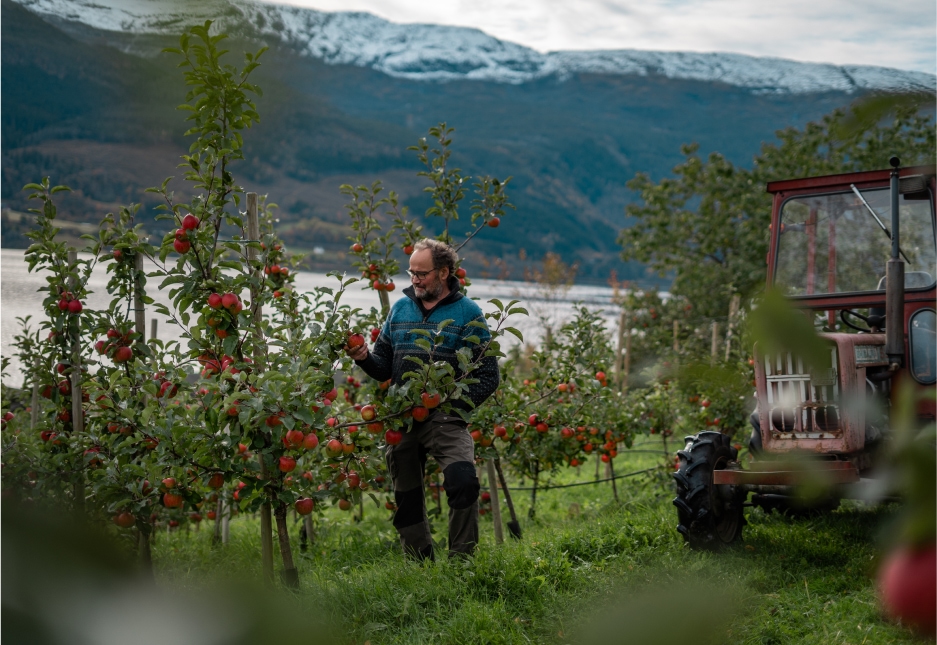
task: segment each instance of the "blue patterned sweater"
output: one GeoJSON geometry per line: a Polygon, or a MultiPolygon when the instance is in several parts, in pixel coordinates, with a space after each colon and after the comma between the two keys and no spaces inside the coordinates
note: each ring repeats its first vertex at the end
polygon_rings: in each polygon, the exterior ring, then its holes
{"type": "MultiPolygon", "coordinates": [[[[461,347],[471,347],[474,358],[491,337],[488,328],[467,325],[472,321],[486,322],[480,306],[460,292],[458,280],[451,275],[448,284],[450,294],[428,312],[416,296],[412,286],[403,290],[405,297],[395,302],[377,340],[365,360],[356,363],[370,376],[380,381],[391,379],[394,384],[402,384],[404,372],[419,370],[418,364],[405,358],[412,355],[426,362],[429,355],[414,342],[423,336],[412,333],[412,329],[424,329],[434,334],[439,323],[451,320],[441,333],[444,339],[435,349],[435,359],[448,361],[455,369],[457,376],[461,376],[456,353],[461,347]],[[482,341],[477,345],[465,339],[474,335],[482,341]]],[[[492,356],[484,358],[470,377],[479,381],[469,385],[468,397],[476,407],[489,397],[498,387],[500,380],[497,358],[492,356]]],[[[451,402],[456,408],[471,409],[466,403],[457,400],[451,402]]]]}

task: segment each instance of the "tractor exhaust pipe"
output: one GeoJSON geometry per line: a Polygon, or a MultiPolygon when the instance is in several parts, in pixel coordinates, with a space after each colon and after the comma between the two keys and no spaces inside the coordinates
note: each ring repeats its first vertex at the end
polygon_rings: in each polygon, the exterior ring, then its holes
{"type": "Polygon", "coordinates": [[[889,368],[892,373],[902,366],[905,353],[904,342],[904,284],[905,262],[900,256],[899,211],[899,172],[900,160],[896,155],[888,160],[892,167],[890,182],[892,244],[891,255],[886,267],[886,344],[885,349],[890,364],[889,368]]]}

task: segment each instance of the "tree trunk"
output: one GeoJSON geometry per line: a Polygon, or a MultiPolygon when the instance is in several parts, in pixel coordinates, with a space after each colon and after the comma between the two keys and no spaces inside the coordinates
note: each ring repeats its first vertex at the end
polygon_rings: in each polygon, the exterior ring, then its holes
{"type": "Polygon", "coordinates": [[[150,535],[152,530],[150,525],[146,524],[144,529],[139,530],[138,535],[138,551],[142,572],[149,578],[153,577],[152,555],[150,535]]]}
{"type": "Polygon", "coordinates": [[[617,489],[617,485],[614,472],[613,459],[610,458],[608,463],[611,476],[610,480],[612,485],[614,499],[616,503],[620,502],[617,489]]]}
{"type": "Polygon", "coordinates": [[[315,535],[313,522],[311,516],[309,515],[303,517],[302,527],[300,531],[300,551],[304,553],[307,549],[307,545],[313,544],[315,540],[315,535]]]}
{"type": "Polygon", "coordinates": [[[504,493],[505,499],[511,519],[507,524],[509,532],[514,539],[521,539],[521,530],[514,506],[513,501],[502,470],[500,457],[496,457],[494,460],[495,467],[501,487],[504,493]]]}
{"type": "Polygon", "coordinates": [[[530,519],[534,519],[536,512],[535,508],[536,504],[536,498],[539,480],[539,461],[535,461],[532,491],[531,498],[531,508],[529,509],[528,516],[530,519]]]}
{"type": "Polygon", "coordinates": [[[282,576],[284,584],[288,587],[296,589],[299,587],[299,581],[298,572],[294,564],[291,548],[287,522],[287,507],[285,503],[280,503],[277,507],[275,515],[276,520],[279,546],[284,569],[282,576]]]}
{"type": "Polygon", "coordinates": [[[216,546],[222,543],[222,517],[223,509],[222,500],[219,496],[219,498],[215,505],[215,510],[216,516],[215,516],[213,532],[211,542],[212,546],[216,546]]]}

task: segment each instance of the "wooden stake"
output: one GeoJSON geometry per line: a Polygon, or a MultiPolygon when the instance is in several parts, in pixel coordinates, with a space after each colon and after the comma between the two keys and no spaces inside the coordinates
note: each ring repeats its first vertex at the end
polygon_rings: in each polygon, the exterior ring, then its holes
{"type": "Polygon", "coordinates": [[[153,341],[157,340],[158,319],[155,318],[151,319],[151,323],[150,340],[153,341]]]}
{"type": "Polygon", "coordinates": [[[679,353],[679,329],[680,325],[679,320],[674,319],[673,324],[673,349],[674,353],[679,353]]]}
{"type": "Polygon", "coordinates": [[[32,387],[31,398],[30,421],[30,428],[35,429],[38,424],[39,406],[39,391],[38,374],[41,366],[41,362],[38,358],[34,360],[33,373],[35,381],[32,387]]]}
{"type": "MultiPolygon", "coordinates": [[[[271,586],[274,581],[272,522],[272,509],[268,499],[261,504],[260,517],[263,576],[266,583],[271,586]]],[[[251,305],[254,309],[253,329],[254,357],[255,370],[259,372],[263,371],[265,362],[265,353],[263,349],[263,338],[261,329],[262,319],[262,309],[258,306],[254,306],[260,295],[259,289],[251,288],[251,305]]],[[[257,193],[246,193],[248,232],[248,239],[256,241],[260,239],[257,193]]],[[[254,273],[255,277],[259,277],[260,272],[255,270],[253,265],[257,258],[257,250],[249,245],[247,249],[248,260],[250,271],[254,273]]],[[[261,478],[265,483],[269,478],[269,474],[263,457],[259,455],[261,478]]],[[[288,534],[286,537],[288,547],[288,534]]]]}
{"type": "Polygon", "coordinates": [[[617,485],[615,477],[613,463],[613,459],[610,458],[608,463],[611,476],[610,480],[612,485],[614,499],[617,504],[619,502],[619,498],[617,489],[617,485]]]}
{"type": "Polygon", "coordinates": [[[505,499],[511,519],[507,525],[511,536],[516,539],[521,539],[521,530],[520,526],[513,503],[512,497],[504,476],[501,465],[500,457],[496,457],[494,460],[495,469],[497,473],[501,488],[504,493],[505,499]]]}
{"type": "Polygon", "coordinates": [[[143,257],[141,253],[134,254],[134,270],[135,268],[134,281],[133,302],[135,318],[135,331],[138,335],[137,346],[143,346],[146,341],[145,308],[143,300],[144,292],[143,257]]]}
{"type": "MultiPolygon", "coordinates": [[[[81,348],[80,327],[81,323],[79,315],[70,316],[68,328],[71,341],[71,370],[70,374],[72,407],[72,429],[74,433],[80,436],[84,430],[83,407],[81,385],[81,348]]],[[[74,483],[75,502],[78,509],[82,509],[84,504],[84,473],[82,469],[74,483]]],[[[77,262],[77,251],[69,250],[67,256],[68,265],[70,271],[76,268],[77,262]]],[[[68,281],[69,291],[76,293],[78,286],[76,276],[70,276],[68,281]]]]}
{"type": "Polygon", "coordinates": [[[632,337],[630,325],[629,325],[625,332],[625,345],[624,368],[624,378],[623,376],[621,391],[623,392],[627,391],[630,371],[632,348],[632,337]]]}
{"type": "Polygon", "coordinates": [[[230,536],[230,522],[232,510],[230,506],[226,500],[219,500],[221,524],[221,543],[226,546],[229,542],[230,536]]]}
{"type": "Polygon", "coordinates": [[[734,335],[735,327],[740,305],[740,294],[733,294],[730,304],[725,351],[725,360],[728,361],[730,357],[731,345],[732,339],[734,335]]]}
{"type": "Polygon", "coordinates": [[[711,349],[711,364],[715,364],[716,358],[718,353],[719,335],[719,325],[717,321],[713,321],[712,324],[711,349]]]}
{"type": "Polygon", "coordinates": [[[627,319],[627,313],[622,311],[619,318],[618,337],[615,366],[616,370],[616,384],[618,387],[618,391],[622,391],[624,383],[624,375],[625,327],[627,319]]]}
{"type": "Polygon", "coordinates": [[[498,491],[497,480],[494,462],[492,459],[486,459],[487,464],[489,491],[491,498],[491,504],[495,538],[497,544],[504,543],[503,530],[498,491]]]}

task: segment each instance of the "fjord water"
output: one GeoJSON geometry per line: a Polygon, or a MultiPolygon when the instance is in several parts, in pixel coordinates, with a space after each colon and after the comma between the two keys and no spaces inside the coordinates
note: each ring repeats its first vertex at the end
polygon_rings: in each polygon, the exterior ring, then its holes
{"type": "MultiPolygon", "coordinates": [[[[531,315],[512,318],[512,325],[522,331],[526,342],[537,343],[542,334],[543,321],[555,327],[573,316],[577,302],[603,314],[610,334],[614,334],[617,324],[617,309],[613,302],[613,291],[610,287],[577,285],[551,293],[537,283],[478,279],[473,281],[469,289],[469,296],[477,300],[486,312],[496,308],[487,301],[496,298],[506,303],[517,298],[531,315]]],[[[19,387],[23,380],[22,367],[14,353],[14,336],[21,332],[21,326],[17,319],[31,316],[30,327],[35,331],[43,317],[42,301],[47,294],[37,290],[47,285],[45,276],[38,272],[29,273],[22,249],[1,249],[0,254],[0,331],[2,335],[2,356],[12,360],[5,376],[10,386],[19,387]]],[[[97,264],[87,285],[92,292],[85,302],[86,310],[106,308],[112,299],[105,289],[109,276],[104,265],[97,264]]],[[[348,286],[341,303],[365,310],[379,306],[377,294],[371,290],[365,290],[363,281],[348,286]]],[[[319,287],[338,288],[338,280],[324,274],[299,271],[296,275],[295,288],[301,291],[311,291],[319,287]]],[[[146,315],[148,336],[151,319],[158,318],[157,337],[164,341],[181,339],[181,328],[153,311],[151,306],[146,315]]],[[[159,279],[151,278],[147,286],[147,295],[159,302],[169,305],[168,291],[158,291],[159,279]]],[[[406,275],[397,275],[396,281],[398,288],[389,294],[392,302],[402,297],[402,288],[408,284],[406,275]]],[[[150,273],[156,266],[148,260],[143,267],[150,273]]],[[[512,335],[506,335],[506,344],[517,342],[512,335]]],[[[80,254],[80,259],[90,259],[89,255],[80,254]]]]}

